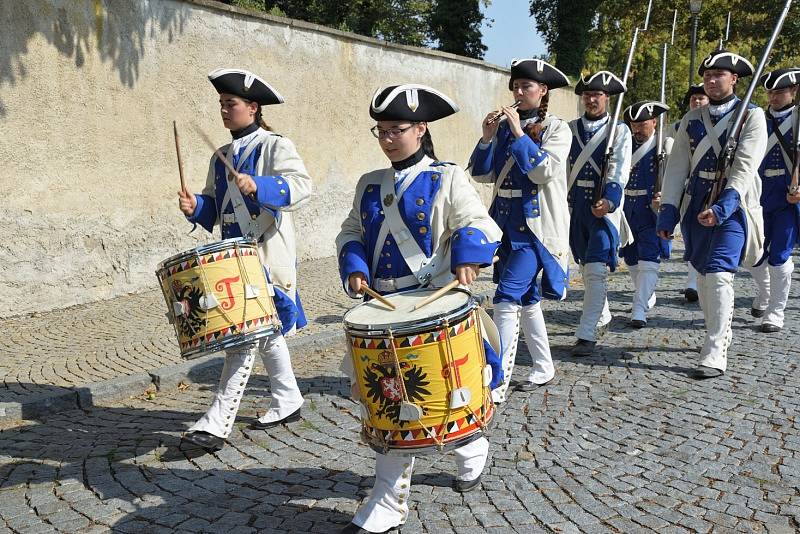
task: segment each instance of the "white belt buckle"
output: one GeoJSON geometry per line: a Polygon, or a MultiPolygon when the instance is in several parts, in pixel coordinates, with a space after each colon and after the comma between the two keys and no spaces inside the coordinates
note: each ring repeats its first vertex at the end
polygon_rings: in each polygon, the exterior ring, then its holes
{"type": "Polygon", "coordinates": [[[235,215],[231,213],[225,213],[222,215],[223,223],[230,224],[231,224],[235,222],[235,215]]]}

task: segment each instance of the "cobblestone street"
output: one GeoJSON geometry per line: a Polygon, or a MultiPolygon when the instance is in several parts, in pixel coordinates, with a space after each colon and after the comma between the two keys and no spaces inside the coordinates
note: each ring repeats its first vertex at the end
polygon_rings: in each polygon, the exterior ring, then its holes
{"type": "MultiPolygon", "coordinates": [[[[568,354],[583,295],[579,280],[565,302],[544,304],[557,372],[556,382],[533,393],[515,393],[498,411],[490,434],[491,450],[481,489],[462,495],[449,489],[456,466],[451,455],[421,456],[414,473],[410,518],[400,532],[749,532],[790,533],[800,528],[800,435],[796,415],[800,404],[798,275],[794,285],[783,333],[762,334],[748,312],[754,289],[747,273],[737,276],[734,333],[726,376],[701,383],[688,377],[703,336],[702,315],[697,304],[685,304],[682,295],[683,267],[674,260],[664,265],[656,307],[645,330],[628,328],[630,289],[627,272],[611,275],[609,296],[614,319],[595,356],[575,359],[568,354]]],[[[214,455],[198,455],[177,449],[181,434],[209,405],[219,371],[190,374],[191,382],[152,393],[132,391],[130,396],[85,410],[64,411],[36,421],[20,422],[0,432],[0,532],[335,532],[346,523],[373,483],[374,452],[360,443],[357,405],[344,396],[349,387],[338,368],[343,352],[342,343],[320,340],[295,348],[292,356],[306,399],[302,421],[264,432],[246,430],[246,425],[268,405],[268,382],[262,373],[252,377],[229,445],[214,455]]],[[[144,294],[91,315],[71,309],[59,312],[64,320],[43,331],[32,318],[4,321],[15,329],[3,342],[6,398],[50,385],[65,386],[106,374],[91,374],[93,355],[119,354],[119,373],[179,361],[173,333],[163,317],[161,295],[144,294]]],[[[340,316],[351,304],[337,286],[332,260],[325,271],[300,273],[305,286],[321,289],[303,293],[312,326],[309,333],[341,330],[340,316]]],[[[515,377],[525,378],[531,361],[521,342],[515,377]]]]}

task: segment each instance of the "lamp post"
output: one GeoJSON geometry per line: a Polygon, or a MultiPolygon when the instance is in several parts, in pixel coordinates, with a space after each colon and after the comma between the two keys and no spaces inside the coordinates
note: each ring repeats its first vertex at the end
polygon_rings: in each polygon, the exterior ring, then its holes
{"type": "Polygon", "coordinates": [[[691,48],[689,75],[689,86],[691,86],[695,75],[695,65],[696,47],[698,23],[698,18],[702,5],[702,0],[689,0],[689,9],[692,16],[691,48]]]}

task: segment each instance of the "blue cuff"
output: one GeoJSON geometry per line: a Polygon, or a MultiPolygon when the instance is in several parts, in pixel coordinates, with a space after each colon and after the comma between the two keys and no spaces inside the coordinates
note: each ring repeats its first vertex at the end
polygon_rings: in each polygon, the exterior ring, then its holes
{"type": "Polygon", "coordinates": [[[607,182],[604,193],[604,198],[612,204],[611,207],[610,213],[613,213],[621,203],[623,193],[623,189],[618,183],[612,182],[607,182]]]}
{"type": "Polygon", "coordinates": [[[465,227],[456,231],[453,235],[451,249],[451,272],[455,272],[455,268],[459,265],[468,264],[477,264],[482,267],[486,267],[492,264],[493,259],[495,252],[499,246],[499,242],[489,241],[481,230],[473,227],[465,227]]]}
{"type": "Polygon", "coordinates": [[[291,194],[288,182],[281,175],[276,176],[255,176],[253,179],[257,186],[256,199],[260,206],[279,208],[287,206],[291,203],[291,194]]]}
{"type": "Polygon", "coordinates": [[[525,174],[536,167],[548,157],[546,152],[542,150],[540,146],[527,135],[523,135],[512,143],[511,148],[511,153],[519,169],[525,174]]]}
{"type": "Polygon", "coordinates": [[[492,379],[489,386],[491,390],[493,390],[500,386],[504,381],[504,374],[501,357],[495,352],[493,348],[487,340],[483,339],[483,343],[485,354],[487,364],[492,368],[492,379]]]}
{"type": "Polygon", "coordinates": [[[210,196],[199,194],[195,194],[195,198],[197,203],[194,213],[191,217],[186,217],[188,221],[196,225],[199,224],[209,232],[213,232],[213,228],[217,218],[216,202],[210,196]]]}
{"type": "Polygon", "coordinates": [[[717,226],[722,225],[738,208],[740,204],[740,197],[737,191],[731,188],[728,188],[723,190],[718,199],[711,207],[712,210],[717,220],[717,226]]]}
{"type": "Polygon", "coordinates": [[[665,231],[669,234],[673,234],[676,227],[680,220],[680,214],[678,209],[676,206],[669,204],[662,204],[657,218],[656,231],[665,231]]]}
{"type": "Polygon", "coordinates": [[[492,143],[484,148],[481,147],[482,143],[479,141],[478,145],[474,149],[470,159],[470,162],[473,175],[484,175],[489,174],[492,170],[493,156],[492,143]]]}
{"type": "Polygon", "coordinates": [[[343,246],[338,258],[340,275],[345,291],[348,291],[348,279],[350,275],[356,272],[361,272],[365,274],[368,285],[371,285],[371,280],[370,271],[365,248],[362,242],[356,241],[350,241],[343,246]]]}

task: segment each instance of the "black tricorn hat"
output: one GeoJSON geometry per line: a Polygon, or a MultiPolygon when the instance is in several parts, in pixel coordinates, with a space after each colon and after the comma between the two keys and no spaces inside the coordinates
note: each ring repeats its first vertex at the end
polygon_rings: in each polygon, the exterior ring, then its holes
{"type": "Polygon", "coordinates": [[[377,121],[384,120],[388,121],[407,120],[414,122],[432,122],[453,114],[459,111],[459,107],[446,95],[430,87],[419,84],[403,84],[405,85],[390,86],[376,91],[373,96],[370,107],[370,116],[377,121]]]}
{"type": "Polygon", "coordinates": [[[513,90],[513,81],[517,79],[530,79],[538,82],[547,85],[548,89],[554,89],[564,87],[570,85],[570,80],[565,74],[555,67],[543,60],[537,59],[514,59],[511,63],[511,77],[509,81],[509,90],[513,90]]]}
{"type": "Polygon", "coordinates": [[[683,107],[687,107],[692,96],[695,95],[703,95],[707,96],[704,89],[704,85],[702,83],[690,85],[681,103],[683,107]]]}
{"type": "Polygon", "coordinates": [[[247,100],[255,102],[261,105],[279,104],[284,103],[284,99],[277,91],[261,78],[254,74],[246,70],[240,69],[217,69],[208,74],[208,78],[214,86],[218,93],[226,93],[235,95],[247,100]]]}
{"type": "Polygon", "coordinates": [[[575,88],[575,93],[579,95],[586,91],[602,91],[611,96],[623,93],[627,90],[625,84],[617,76],[610,72],[605,70],[595,73],[588,77],[581,77],[575,88]]]}
{"type": "Polygon", "coordinates": [[[752,64],[745,58],[735,53],[724,50],[716,50],[710,54],[702,61],[698,70],[700,76],[702,76],[705,70],[712,69],[716,69],[727,70],[743,77],[752,75],[754,71],[752,64]]]}
{"type": "Polygon", "coordinates": [[[629,123],[634,122],[641,122],[655,118],[664,113],[670,109],[667,105],[657,101],[641,101],[633,104],[624,110],[624,120],[629,123]]]}
{"type": "Polygon", "coordinates": [[[800,69],[796,68],[781,68],[761,76],[759,82],[768,90],[777,90],[786,88],[800,84],[800,69]]]}

